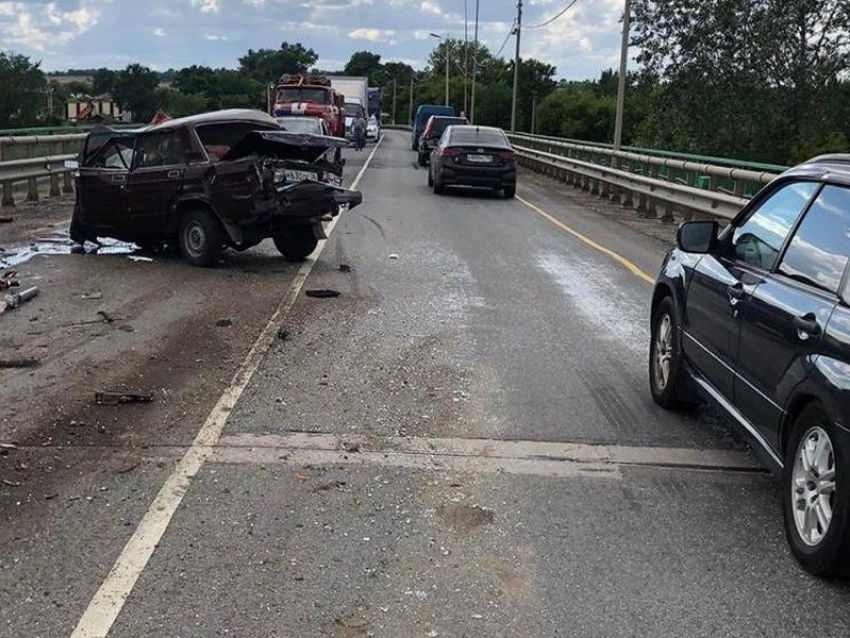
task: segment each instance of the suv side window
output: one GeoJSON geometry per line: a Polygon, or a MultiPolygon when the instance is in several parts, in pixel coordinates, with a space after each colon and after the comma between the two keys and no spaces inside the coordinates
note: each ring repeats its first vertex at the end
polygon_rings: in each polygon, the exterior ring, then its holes
{"type": "Polygon", "coordinates": [[[137,168],[161,167],[186,164],[186,149],[176,131],[166,132],[140,136],[136,145],[137,168]]]}
{"type": "Polygon", "coordinates": [[[846,266],[850,257],[850,189],[829,185],[824,187],[806,214],[790,243],[778,269],[780,273],[831,292],[837,293],[846,266]]]}
{"type": "Polygon", "coordinates": [[[813,182],[797,182],[781,187],[771,195],[740,225],[733,229],[731,244],[731,251],[734,258],[759,269],[770,270],[774,267],[784,242],[798,218],[818,188],[818,184],[813,182]]]}

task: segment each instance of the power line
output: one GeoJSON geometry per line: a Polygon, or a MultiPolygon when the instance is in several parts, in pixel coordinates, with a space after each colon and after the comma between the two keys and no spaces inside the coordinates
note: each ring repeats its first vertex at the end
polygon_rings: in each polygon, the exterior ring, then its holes
{"type": "Polygon", "coordinates": [[[491,57],[498,58],[500,54],[503,50],[509,40],[511,35],[513,35],[516,24],[516,20],[515,18],[502,44],[496,53],[491,57]]]}
{"type": "Polygon", "coordinates": [[[528,29],[535,29],[544,27],[559,19],[561,17],[571,8],[576,4],[577,0],[572,0],[567,2],[567,3],[561,11],[551,18],[538,25],[526,26],[523,28],[528,29]]]}

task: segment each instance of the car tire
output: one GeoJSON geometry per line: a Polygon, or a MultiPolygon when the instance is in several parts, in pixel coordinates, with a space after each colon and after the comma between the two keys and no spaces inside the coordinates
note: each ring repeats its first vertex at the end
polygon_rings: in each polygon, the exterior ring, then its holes
{"type": "Polygon", "coordinates": [[[428,162],[427,160],[427,156],[424,154],[420,152],[418,155],[418,165],[422,167],[426,166],[428,162]]]}
{"type": "Polygon", "coordinates": [[[516,194],[516,184],[511,186],[507,186],[503,188],[503,191],[505,199],[513,199],[516,194]]]}
{"type": "Polygon", "coordinates": [[[287,261],[297,262],[306,259],[316,248],[318,244],[318,239],[311,226],[295,226],[280,232],[272,238],[277,249],[287,261]]]}
{"type": "Polygon", "coordinates": [[[695,403],[686,393],[687,376],[681,354],[681,336],[673,299],[669,295],[660,302],[653,315],[651,326],[651,340],[649,358],[649,378],[652,397],[657,404],[667,409],[684,407],[695,403]]]}
{"type": "Polygon", "coordinates": [[[445,186],[436,178],[434,178],[433,183],[433,190],[434,194],[439,195],[443,195],[445,192],[445,186]]]}
{"type": "Polygon", "coordinates": [[[183,217],[180,224],[179,237],[180,248],[184,258],[187,262],[195,266],[206,267],[216,264],[224,248],[225,238],[224,230],[220,222],[211,211],[202,209],[195,209],[187,212],[183,217]]]}
{"type": "Polygon", "coordinates": [[[835,426],[834,421],[819,403],[814,402],[805,406],[794,421],[786,446],[782,485],[785,532],[793,554],[806,571],[818,576],[846,578],[850,577],[850,491],[844,486],[850,478],[850,451],[846,435],[835,426]]]}
{"type": "Polygon", "coordinates": [[[434,186],[434,182],[432,174],[429,168],[428,175],[428,185],[429,187],[433,187],[434,186]]]}

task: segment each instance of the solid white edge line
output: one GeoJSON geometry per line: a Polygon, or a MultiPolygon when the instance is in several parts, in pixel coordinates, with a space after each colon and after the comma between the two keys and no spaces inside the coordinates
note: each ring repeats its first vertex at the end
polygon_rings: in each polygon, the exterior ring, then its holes
{"type": "MultiPolygon", "coordinates": [[[[102,584],[90,602],[70,638],[105,638],[109,632],[187,492],[193,478],[212,454],[228,417],[274,340],[280,323],[293,305],[327,242],[326,240],[313,255],[313,259],[302,264],[284,297],[206,420],[189,448],[164,483],[102,584]]],[[[375,145],[349,188],[356,188],[382,142],[383,136],[375,145]]],[[[341,215],[337,215],[327,226],[326,233],[329,238],[341,215]]]]}

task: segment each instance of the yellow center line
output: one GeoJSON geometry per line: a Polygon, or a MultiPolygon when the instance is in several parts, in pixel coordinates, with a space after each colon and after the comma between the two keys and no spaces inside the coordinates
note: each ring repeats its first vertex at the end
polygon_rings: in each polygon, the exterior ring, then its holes
{"type": "Polygon", "coordinates": [[[535,205],[526,200],[520,196],[516,196],[516,199],[542,217],[565,232],[573,236],[594,249],[608,256],[625,267],[637,277],[647,283],[654,284],[655,278],[651,276],[634,263],[616,252],[598,243],[589,237],[577,231],[535,205]]]}

